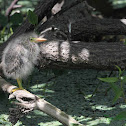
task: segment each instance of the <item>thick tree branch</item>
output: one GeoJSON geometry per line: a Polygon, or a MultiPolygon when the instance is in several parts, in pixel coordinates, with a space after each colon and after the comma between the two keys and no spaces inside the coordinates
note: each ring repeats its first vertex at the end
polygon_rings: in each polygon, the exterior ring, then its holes
{"type": "Polygon", "coordinates": [[[66,9],[63,9],[43,24],[40,25],[37,30],[40,32],[51,26],[54,26],[62,31],[66,34],[68,35],[70,30],[71,32],[71,39],[74,40],[81,40],[83,41],[85,37],[104,35],[125,35],[126,33],[126,26],[124,22],[125,19],[122,20],[124,21],[117,19],[101,19],[92,17],[90,18],[85,18],[82,16],[80,16],[80,12],[86,13],[84,12],[86,11],[85,6],[86,6],[84,2],[79,0],[77,0],[72,3],[65,8],[66,9]],[[67,9],[68,6],[73,7],[68,10],[67,9]],[[71,29],[69,29],[69,24],[71,24],[71,29]],[[77,15],[72,15],[72,13],[74,13],[77,15]],[[75,8],[77,7],[80,8],[80,9],[75,8]],[[82,8],[84,9],[82,11],[81,7],[82,8]],[[75,2],[75,5],[74,3],[75,2]],[[82,4],[79,4],[80,3],[82,4]]]}
{"type": "Polygon", "coordinates": [[[40,65],[41,67],[50,68],[68,68],[66,69],[73,68],[78,68],[82,69],[84,68],[86,69],[91,68],[103,70],[115,70],[115,65],[117,65],[123,69],[126,68],[126,47],[124,44],[120,43],[107,43],[103,42],[99,43],[89,43],[77,41],[70,41],[72,42],[67,41],[55,40],[56,41],[51,41],[41,44],[41,60],[40,65]]]}
{"type": "Polygon", "coordinates": [[[51,30],[44,35],[48,40],[48,42],[45,42],[40,44],[41,54],[39,67],[44,68],[65,68],[69,69],[80,68],[80,69],[91,68],[103,70],[115,70],[115,65],[118,65],[120,68],[125,69],[126,67],[126,45],[122,43],[112,42],[109,43],[105,42],[88,42],[90,43],[78,41],[73,41],[57,39],[55,38],[56,36],[55,35],[60,33],[57,31],[51,31],[51,30]],[[51,34],[52,32],[52,36],[51,34]]]}
{"type": "MultiPolygon", "coordinates": [[[[71,39],[74,40],[83,40],[81,41],[85,40],[84,38],[86,37],[102,35],[125,35],[126,33],[126,26],[121,20],[117,19],[100,19],[94,18],[90,19],[84,18],[82,19],[77,21],[71,22],[71,39]]],[[[57,28],[59,28],[62,32],[63,30],[65,34],[68,34],[68,23],[69,21],[66,15],[62,15],[58,17],[57,16],[49,20],[43,24],[44,25],[39,26],[38,31],[41,31],[53,25],[54,26],[57,28]]]]}
{"type": "Polygon", "coordinates": [[[83,19],[79,21],[73,23],[71,27],[72,27],[71,32],[72,30],[71,35],[73,40],[84,40],[84,37],[89,37],[94,35],[98,36],[99,35],[125,35],[126,33],[126,26],[121,20],[117,19],[99,19],[95,18],[91,20],[85,19],[83,19]]]}

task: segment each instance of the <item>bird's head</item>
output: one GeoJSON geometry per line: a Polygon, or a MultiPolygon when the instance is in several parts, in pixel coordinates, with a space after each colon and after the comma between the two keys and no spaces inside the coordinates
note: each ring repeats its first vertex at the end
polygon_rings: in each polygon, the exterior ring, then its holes
{"type": "Polygon", "coordinates": [[[34,33],[29,33],[32,35],[28,35],[31,37],[29,38],[31,42],[39,43],[42,42],[47,41],[47,39],[40,37],[39,38],[37,34],[33,32],[34,33]]]}
{"type": "Polygon", "coordinates": [[[16,40],[18,40],[20,42],[33,42],[38,43],[43,42],[48,40],[46,39],[41,37],[37,37],[39,36],[34,32],[27,32],[19,36],[16,40]]]}

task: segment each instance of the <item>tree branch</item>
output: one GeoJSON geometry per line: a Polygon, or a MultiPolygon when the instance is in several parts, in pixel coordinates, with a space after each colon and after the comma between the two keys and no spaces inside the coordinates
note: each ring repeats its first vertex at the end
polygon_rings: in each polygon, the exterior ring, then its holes
{"type": "Polygon", "coordinates": [[[85,18],[86,19],[79,20],[81,21],[77,21],[73,23],[72,23],[71,27],[72,27],[71,31],[71,35],[73,40],[84,40],[85,37],[89,37],[95,35],[95,36],[102,35],[125,35],[126,33],[126,25],[121,21],[123,20],[115,19],[99,19],[95,18],[91,20],[89,20],[85,18]]]}
{"type": "MultiPolygon", "coordinates": [[[[84,18],[80,20],[78,20],[71,22],[71,39],[74,40],[78,40],[82,41],[85,40],[85,37],[88,37],[102,35],[125,35],[126,33],[126,26],[124,22],[125,19],[122,20],[124,21],[117,19],[102,19],[94,18],[90,19],[84,18]]],[[[38,28],[37,30],[40,32],[51,26],[54,26],[62,31],[66,34],[68,34],[68,23],[69,21],[67,15],[60,15],[62,16],[55,17],[50,19],[38,28]]]]}
{"type": "Polygon", "coordinates": [[[9,7],[6,11],[6,14],[4,15],[9,16],[11,12],[14,8],[15,4],[20,0],[13,0],[13,1],[9,7]]]}
{"type": "Polygon", "coordinates": [[[9,99],[16,98],[16,101],[17,99],[18,103],[16,102],[15,104],[19,106],[21,107],[19,108],[23,108],[23,111],[25,108],[25,114],[27,109],[28,113],[29,112],[36,109],[42,111],[47,114],[59,121],[65,126],[70,126],[72,124],[79,124],[81,126],[85,126],[79,123],[74,119],[70,116],[65,113],[45,100],[40,98],[37,96],[25,90],[18,90],[13,93],[11,93],[11,90],[17,86],[14,86],[5,81],[1,76],[0,79],[0,88],[1,90],[10,94],[9,97],[9,99]]]}
{"type": "Polygon", "coordinates": [[[43,68],[63,68],[72,69],[70,68],[76,69],[74,68],[86,69],[90,68],[104,70],[116,70],[115,64],[116,66],[117,64],[120,68],[125,69],[126,67],[126,45],[122,43],[114,42],[106,43],[108,42],[90,42],[74,41],[64,40],[67,39],[65,35],[60,31],[58,30],[53,30],[49,29],[42,32],[41,35],[47,38],[48,42],[41,43],[40,46],[41,51],[40,64],[39,66],[43,68]]]}
{"type": "Polygon", "coordinates": [[[62,68],[73,69],[77,68],[82,69],[86,69],[90,68],[104,70],[116,70],[115,65],[118,65],[120,68],[125,69],[126,67],[126,47],[124,44],[118,43],[107,43],[107,44],[103,42],[99,43],[89,43],[77,41],[70,41],[72,42],[66,41],[61,41],[55,40],[57,41],[51,41],[41,44],[41,57],[40,66],[43,68],[62,68]]]}

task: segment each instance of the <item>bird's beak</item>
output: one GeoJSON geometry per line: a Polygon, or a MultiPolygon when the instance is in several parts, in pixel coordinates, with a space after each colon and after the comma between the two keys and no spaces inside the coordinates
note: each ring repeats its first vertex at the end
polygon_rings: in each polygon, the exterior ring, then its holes
{"type": "Polygon", "coordinates": [[[43,38],[32,38],[32,40],[30,41],[38,43],[41,42],[47,41],[47,39],[43,38]]]}

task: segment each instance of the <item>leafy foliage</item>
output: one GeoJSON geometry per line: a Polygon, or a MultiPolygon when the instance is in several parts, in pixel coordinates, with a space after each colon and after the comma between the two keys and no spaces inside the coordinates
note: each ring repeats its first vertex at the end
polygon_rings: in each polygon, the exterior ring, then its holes
{"type": "MultiPolygon", "coordinates": [[[[26,15],[28,8],[31,10],[33,10],[35,5],[37,4],[38,0],[30,0],[32,1],[27,0],[23,1],[25,0],[21,0],[17,3],[20,5],[22,5],[22,8],[20,8],[14,9],[8,17],[6,16],[5,15],[7,9],[10,5],[12,1],[13,0],[4,1],[0,0],[0,10],[1,8],[0,15],[0,31],[1,29],[0,34],[0,43],[2,43],[8,39],[13,33],[20,24],[21,26],[21,24],[26,17],[26,15]]],[[[30,14],[30,22],[35,25],[36,24],[38,23],[38,20],[35,14],[31,11],[30,14]]]]}
{"type": "Polygon", "coordinates": [[[13,14],[10,18],[10,22],[14,25],[20,25],[22,23],[23,19],[23,17],[21,13],[17,13],[13,14]]]}
{"type": "Polygon", "coordinates": [[[28,19],[30,23],[34,25],[38,24],[38,17],[33,11],[29,10],[28,13],[28,19]]]}
{"type": "Polygon", "coordinates": [[[115,96],[113,100],[113,104],[114,103],[122,96],[124,97],[125,100],[125,98],[122,85],[123,85],[124,82],[126,82],[126,76],[122,76],[122,75],[124,71],[123,71],[117,66],[115,67],[119,70],[118,75],[118,77],[113,77],[101,78],[97,78],[100,80],[104,82],[110,83],[109,84],[113,90],[115,94],[115,96]],[[120,88],[119,86],[115,83],[120,83],[120,88]]]}
{"type": "Polygon", "coordinates": [[[7,17],[1,14],[0,15],[0,24],[3,28],[4,27],[7,25],[8,21],[7,22],[7,17]]]}
{"type": "Polygon", "coordinates": [[[118,81],[118,78],[116,77],[109,77],[105,78],[98,78],[99,80],[109,83],[114,83],[118,81]]]}
{"type": "MultiPolygon", "coordinates": [[[[106,82],[110,85],[114,92],[115,96],[113,100],[113,104],[114,103],[121,97],[125,98],[124,99],[125,104],[126,102],[126,100],[123,87],[123,84],[126,83],[126,76],[124,75],[123,77],[124,70],[122,71],[120,67],[116,66],[116,67],[118,70],[118,77],[113,77],[101,78],[97,78],[100,80],[104,82],[106,82]],[[118,83],[120,83],[120,86],[118,86],[118,83]]],[[[112,120],[119,120],[126,119],[126,111],[124,111],[120,113],[112,120]]]]}
{"type": "Polygon", "coordinates": [[[122,120],[126,119],[126,111],[124,111],[120,113],[112,120],[122,120]]]}
{"type": "Polygon", "coordinates": [[[116,8],[121,8],[126,7],[126,0],[108,0],[112,3],[113,7],[113,8],[118,9],[116,8]]]}

